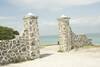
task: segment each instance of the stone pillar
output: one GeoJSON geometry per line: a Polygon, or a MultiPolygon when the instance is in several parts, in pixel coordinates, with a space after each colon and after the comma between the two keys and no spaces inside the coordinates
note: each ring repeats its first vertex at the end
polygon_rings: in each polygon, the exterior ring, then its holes
{"type": "Polygon", "coordinates": [[[59,51],[63,51],[63,52],[71,50],[72,45],[71,42],[71,37],[72,39],[71,35],[72,31],[71,32],[71,27],[69,25],[69,20],[70,18],[65,16],[61,16],[58,20],[59,24],[58,23],[59,27],[59,40],[60,46],[59,51]]]}
{"type": "Polygon", "coordinates": [[[29,50],[31,58],[32,59],[40,57],[39,56],[39,52],[40,54],[39,49],[39,35],[38,22],[37,21],[38,17],[33,15],[34,14],[30,13],[24,17],[24,36],[26,40],[26,45],[29,45],[29,50]]]}

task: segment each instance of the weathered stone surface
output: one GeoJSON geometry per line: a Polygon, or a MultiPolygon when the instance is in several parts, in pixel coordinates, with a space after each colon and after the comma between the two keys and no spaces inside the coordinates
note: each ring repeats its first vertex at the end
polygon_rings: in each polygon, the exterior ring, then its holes
{"type": "Polygon", "coordinates": [[[70,27],[69,24],[69,19],[71,18],[64,16],[63,16],[58,19],[59,23],[59,37],[60,49],[58,50],[65,51],[70,51],[71,49],[71,32],[72,32],[70,27]]]}
{"type": "Polygon", "coordinates": [[[89,40],[85,34],[81,35],[76,35],[76,34],[72,32],[69,22],[69,20],[70,18],[66,16],[62,16],[58,19],[59,25],[59,42],[60,46],[59,51],[64,51],[62,52],[69,51],[74,48],[78,48],[83,46],[86,45],[90,45],[91,44],[91,40],[90,42],[89,40]]]}
{"type": "Polygon", "coordinates": [[[4,40],[0,41],[0,65],[3,65],[11,63],[23,61],[30,60],[37,58],[39,58],[39,54],[40,56],[39,51],[39,34],[37,21],[37,17],[35,16],[30,15],[32,16],[25,16],[24,19],[24,30],[28,30],[23,32],[24,35],[20,36],[16,36],[16,38],[11,40],[4,40]]]}

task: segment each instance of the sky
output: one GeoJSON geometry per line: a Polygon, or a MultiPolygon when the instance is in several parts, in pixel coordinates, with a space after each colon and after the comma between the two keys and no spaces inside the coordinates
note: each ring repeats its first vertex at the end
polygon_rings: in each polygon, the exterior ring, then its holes
{"type": "Polygon", "coordinates": [[[17,31],[22,32],[23,28],[23,17],[29,13],[31,12],[32,13],[36,16],[38,16],[38,22],[40,35],[57,35],[58,33],[58,23],[57,18],[58,18],[62,15],[64,14],[65,15],[71,18],[70,21],[70,25],[72,28],[73,32],[78,33],[100,33],[100,0],[0,0],[0,25],[2,26],[6,26],[16,29],[14,30],[19,30],[17,31]]]}

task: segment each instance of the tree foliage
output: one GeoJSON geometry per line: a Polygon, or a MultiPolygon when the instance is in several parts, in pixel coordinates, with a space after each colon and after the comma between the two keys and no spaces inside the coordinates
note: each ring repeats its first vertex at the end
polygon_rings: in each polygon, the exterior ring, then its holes
{"type": "Polygon", "coordinates": [[[0,40],[7,40],[15,38],[15,35],[19,35],[19,32],[12,29],[12,28],[0,26],[0,40]]]}

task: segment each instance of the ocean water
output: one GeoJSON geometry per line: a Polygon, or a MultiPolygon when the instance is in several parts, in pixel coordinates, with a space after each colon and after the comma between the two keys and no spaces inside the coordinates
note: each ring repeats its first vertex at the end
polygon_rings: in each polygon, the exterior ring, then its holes
{"type": "Polygon", "coordinates": [[[92,39],[92,42],[95,44],[99,44],[100,46],[100,33],[98,34],[99,33],[95,34],[87,34],[88,38],[92,39]]]}
{"type": "Polygon", "coordinates": [[[50,36],[52,35],[48,36],[41,36],[40,39],[40,43],[44,45],[57,44],[58,38],[58,36],[54,35],[50,36]]]}
{"type": "MultiPolygon", "coordinates": [[[[44,45],[57,44],[58,40],[58,36],[57,35],[54,35],[50,36],[41,36],[40,38],[40,42],[43,46],[44,45]]],[[[87,34],[88,38],[93,40],[91,41],[95,44],[100,44],[100,34],[87,34]]]]}

